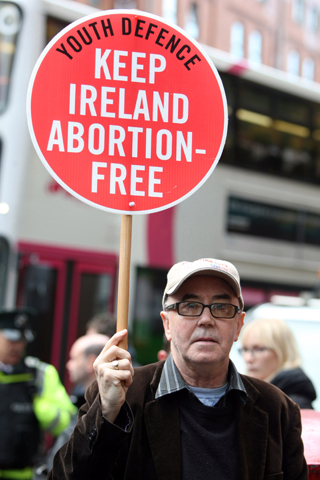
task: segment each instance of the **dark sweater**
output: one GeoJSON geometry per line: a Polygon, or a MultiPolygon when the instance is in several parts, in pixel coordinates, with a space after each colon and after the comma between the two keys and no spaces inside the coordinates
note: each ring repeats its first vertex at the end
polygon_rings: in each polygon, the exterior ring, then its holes
{"type": "Polygon", "coordinates": [[[190,392],[184,390],[178,393],[180,394],[179,403],[180,425],[182,461],[182,480],[193,480],[198,478],[205,479],[216,478],[220,480],[237,480],[239,477],[238,473],[237,448],[234,407],[230,405],[223,407],[209,407],[204,405],[190,392]]]}
{"type": "Polygon", "coordinates": [[[296,369],[285,370],[281,371],[270,383],[271,383],[279,388],[303,409],[312,409],[312,403],[316,398],[316,393],[313,385],[311,381],[301,368],[294,368],[296,369]]]}

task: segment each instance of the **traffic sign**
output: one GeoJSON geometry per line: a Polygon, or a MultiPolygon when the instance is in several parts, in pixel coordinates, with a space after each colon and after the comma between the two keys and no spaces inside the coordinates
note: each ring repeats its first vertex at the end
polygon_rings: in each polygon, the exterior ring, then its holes
{"type": "Polygon", "coordinates": [[[195,192],[208,178],[218,163],[225,141],[227,129],[227,106],[223,86],[216,69],[203,49],[181,29],[166,22],[160,17],[134,10],[109,10],[83,18],[62,30],[46,47],[35,66],[29,85],[27,104],[28,123],[31,137],[38,154],[45,166],[58,183],[74,196],[92,206],[109,211],[130,215],[156,212],[177,204],[195,192]]]}

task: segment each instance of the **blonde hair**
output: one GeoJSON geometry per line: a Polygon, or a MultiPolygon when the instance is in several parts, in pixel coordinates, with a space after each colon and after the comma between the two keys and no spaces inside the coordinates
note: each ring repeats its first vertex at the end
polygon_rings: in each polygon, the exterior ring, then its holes
{"type": "Polygon", "coordinates": [[[299,367],[301,364],[301,358],[295,338],[291,330],[283,320],[277,319],[257,319],[247,324],[243,329],[240,338],[242,344],[244,347],[249,336],[252,332],[255,336],[256,340],[259,345],[272,349],[277,356],[279,364],[279,369],[287,369],[299,367]]]}

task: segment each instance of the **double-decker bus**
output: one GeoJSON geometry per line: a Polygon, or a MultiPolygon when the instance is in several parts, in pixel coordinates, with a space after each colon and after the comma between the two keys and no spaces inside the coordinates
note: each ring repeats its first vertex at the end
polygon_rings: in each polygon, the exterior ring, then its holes
{"type": "MultiPolygon", "coordinates": [[[[229,114],[229,124],[226,145],[220,162],[214,173],[196,193],[175,207],[149,215],[136,215],[133,219],[129,324],[132,343],[135,347],[139,363],[154,361],[162,340],[162,327],[159,314],[167,269],[177,261],[207,257],[227,259],[237,264],[241,277],[246,308],[267,301],[275,294],[298,295],[302,290],[311,291],[316,284],[320,252],[320,85],[265,67],[252,65],[223,52],[204,46],[220,73],[226,92],[229,114]]],[[[31,353],[53,363],[62,375],[70,346],[76,338],[84,333],[86,323],[96,312],[115,311],[121,216],[92,208],[72,197],[53,180],[38,158],[32,146],[27,129],[25,107],[28,82],[35,62],[47,41],[68,23],[96,10],[80,3],[64,0],[0,0],[0,304],[1,308],[23,305],[36,307],[39,313],[35,328],[37,335],[31,353]]]]}

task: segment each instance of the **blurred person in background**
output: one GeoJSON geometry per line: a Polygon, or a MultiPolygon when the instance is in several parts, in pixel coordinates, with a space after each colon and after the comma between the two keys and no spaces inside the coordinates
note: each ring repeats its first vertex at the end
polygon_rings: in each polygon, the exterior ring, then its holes
{"type": "Polygon", "coordinates": [[[77,339],[71,348],[69,356],[70,356],[69,360],[66,365],[70,379],[75,388],[73,392],[73,403],[79,408],[85,402],[84,397],[85,392],[88,387],[95,379],[95,375],[93,367],[93,363],[103,348],[110,338],[109,336],[96,333],[97,334],[92,333],[92,334],[83,336],[77,339]]]}
{"type": "Polygon", "coordinates": [[[248,375],[268,382],[278,387],[303,409],[312,409],[312,403],[316,398],[316,394],[315,389],[310,379],[301,368],[301,360],[296,341],[292,332],[288,326],[283,320],[277,319],[258,319],[247,324],[242,331],[240,338],[242,345],[241,352],[245,361],[248,375]]]}
{"type": "MultiPolygon", "coordinates": [[[[115,334],[117,330],[117,322],[116,317],[113,313],[109,312],[105,312],[103,313],[99,313],[95,315],[90,319],[86,325],[86,335],[90,335],[98,333],[106,335],[111,338],[115,334]]],[[[140,366],[140,364],[137,360],[137,354],[132,342],[129,342],[128,348],[130,352],[132,360],[133,365],[136,367],[140,366]]],[[[77,393],[77,386],[75,390],[77,393]]]]}
{"type": "MultiPolygon", "coordinates": [[[[77,393],[72,395],[71,398],[78,410],[85,402],[84,394],[87,388],[95,379],[93,364],[103,348],[110,338],[104,334],[93,334],[83,336],[77,339],[70,350],[69,359],[66,365],[71,380],[77,393]]],[[[37,467],[34,480],[45,480],[47,473],[52,467],[54,455],[68,440],[72,433],[77,420],[77,414],[75,414],[72,419],[69,425],[59,436],[50,450],[44,463],[37,467]]]]}
{"type": "Polygon", "coordinates": [[[33,473],[33,467],[42,444],[41,430],[56,436],[68,426],[76,410],[60,380],[58,373],[53,366],[45,363],[36,358],[26,356],[25,351],[28,343],[35,339],[30,325],[35,312],[28,309],[22,309],[0,311],[0,422],[1,427],[0,444],[0,479],[23,480],[31,480],[33,473]]]}
{"type": "Polygon", "coordinates": [[[116,331],[116,317],[110,311],[105,313],[99,313],[95,315],[87,322],[86,327],[86,335],[97,334],[102,334],[108,336],[110,339],[116,331]]]}
{"type": "Polygon", "coordinates": [[[166,360],[170,353],[171,347],[170,343],[167,339],[165,335],[163,337],[163,342],[162,349],[158,351],[157,355],[158,361],[165,360],[166,360]]]}

